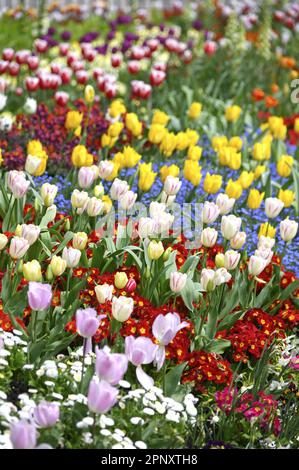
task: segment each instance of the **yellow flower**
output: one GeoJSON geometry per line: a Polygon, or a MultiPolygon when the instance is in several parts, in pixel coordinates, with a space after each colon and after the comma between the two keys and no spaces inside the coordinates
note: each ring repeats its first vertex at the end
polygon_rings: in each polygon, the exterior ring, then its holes
{"type": "Polygon", "coordinates": [[[176,177],[178,176],[180,172],[180,168],[177,165],[173,164],[169,166],[164,165],[164,166],[160,168],[160,176],[163,183],[169,175],[176,177]]]}
{"type": "Polygon", "coordinates": [[[3,163],[3,160],[2,151],[0,148],[0,167],[3,163]]]}
{"type": "Polygon", "coordinates": [[[43,148],[41,142],[38,140],[32,140],[28,142],[27,147],[27,153],[31,155],[37,156],[39,153],[43,151],[43,148]]]}
{"type": "Polygon", "coordinates": [[[219,150],[218,152],[218,156],[220,164],[228,166],[232,169],[236,170],[240,168],[241,164],[241,153],[237,153],[237,151],[234,147],[228,146],[222,146],[219,150]]]}
{"type": "Polygon", "coordinates": [[[189,146],[193,146],[197,145],[197,144],[199,140],[199,135],[196,131],[191,129],[187,129],[185,132],[185,133],[187,137],[189,142],[189,146]]]}
{"type": "Polygon", "coordinates": [[[254,160],[259,161],[267,160],[270,158],[271,154],[271,143],[270,145],[266,142],[258,142],[254,144],[253,149],[253,156],[254,160]]]}
{"type": "Polygon", "coordinates": [[[104,147],[109,147],[111,146],[112,138],[107,134],[103,134],[101,137],[101,146],[104,147]]]}
{"type": "Polygon", "coordinates": [[[241,159],[242,161],[241,153],[233,152],[231,152],[230,157],[229,163],[228,164],[229,168],[233,169],[234,170],[238,170],[241,166],[241,159]]]}
{"type": "Polygon", "coordinates": [[[173,133],[167,132],[163,138],[160,145],[160,150],[164,155],[168,157],[171,156],[174,151],[176,147],[176,140],[177,142],[176,135],[173,133]]]}
{"type": "Polygon", "coordinates": [[[260,206],[264,197],[265,193],[261,193],[256,189],[251,189],[249,192],[248,198],[247,201],[247,206],[251,209],[258,209],[260,206]]]}
{"type": "Polygon", "coordinates": [[[110,125],[107,131],[109,137],[114,138],[118,137],[122,131],[124,127],[123,123],[118,121],[111,124],[110,125]]]}
{"type": "Polygon", "coordinates": [[[88,153],[87,148],[83,145],[76,145],[73,150],[71,158],[72,162],[75,167],[90,166],[93,164],[93,155],[88,153]]]}
{"type": "Polygon", "coordinates": [[[108,111],[110,116],[113,118],[116,118],[126,112],[126,108],[121,100],[117,99],[118,100],[114,100],[111,104],[108,111]]]}
{"type": "Polygon", "coordinates": [[[214,194],[219,191],[220,187],[221,189],[222,181],[222,176],[220,175],[215,174],[211,175],[210,173],[207,173],[205,178],[204,181],[203,187],[204,191],[205,191],[210,194],[214,194]]]}
{"type": "Polygon", "coordinates": [[[104,212],[105,214],[109,213],[111,209],[113,204],[112,201],[108,195],[104,195],[103,194],[102,201],[104,205],[104,212]]]}
{"type": "Polygon", "coordinates": [[[242,139],[238,136],[233,136],[229,141],[229,146],[233,147],[238,151],[242,149],[243,144],[242,139]]]}
{"type": "Polygon", "coordinates": [[[151,240],[148,246],[148,255],[150,260],[155,260],[159,259],[162,255],[164,251],[164,249],[163,245],[161,241],[158,242],[154,240],[151,240]]]}
{"type": "Polygon", "coordinates": [[[137,137],[141,135],[142,133],[142,124],[139,120],[137,115],[134,113],[128,113],[126,116],[125,123],[128,130],[132,133],[134,137],[137,137]]]}
{"type": "Polygon", "coordinates": [[[264,165],[257,165],[255,169],[254,174],[255,179],[258,179],[266,170],[266,166],[264,165]]]}
{"type": "Polygon", "coordinates": [[[295,199],[295,192],[291,190],[286,190],[280,189],[278,194],[278,198],[282,201],[284,202],[284,206],[286,207],[290,207],[293,203],[295,199]]]}
{"type": "Polygon", "coordinates": [[[234,181],[231,179],[230,178],[227,184],[225,192],[230,198],[239,199],[241,196],[242,195],[243,189],[241,185],[238,181],[234,181]]]}
{"type": "Polygon", "coordinates": [[[238,119],[242,111],[241,107],[238,106],[238,105],[234,105],[226,108],[225,113],[225,117],[227,121],[234,122],[238,119]]]}
{"type": "Polygon", "coordinates": [[[72,242],[73,248],[77,249],[81,251],[84,250],[87,244],[88,238],[87,234],[84,232],[76,232],[78,233],[74,233],[72,242]]]}
{"type": "Polygon", "coordinates": [[[93,103],[95,95],[95,91],[93,87],[94,86],[88,85],[85,88],[84,93],[84,97],[86,102],[90,104],[93,103]]]}
{"type": "Polygon", "coordinates": [[[188,116],[192,119],[196,119],[200,116],[202,109],[202,104],[198,102],[193,102],[190,106],[188,110],[188,116]]]}
{"type": "Polygon", "coordinates": [[[272,238],[274,238],[276,233],[276,229],[267,222],[266,223],[262,223],[259,230],[258,237],[265,236],[272,238]]]}
{"type": "Polygon", "coordinates": [[[149,129],[148,138],[149,141],[154,144],[160,144],[163,138],[168,131],[167,130],[163,125],[159,124],[152,124],[149,129]]]}
{"type": "Polygon", "coordinates": [[[75,129],[74,134],[76,137],[80,137],[81,136],[82,128],[83,127],[79,126],[75,129]]]}
{"type": "Polygon", "coordinates": [[[158,124],[164,126],[165,126],[168,124],[169,120],[170,119],[168,115],[162,111],[158,110],[156,110],[153,115],[152,120],[152,124],[158,124]]]}
{"type": "Polygon", "coordinates": [[[201,167],[199,166],[197,161],[187,160],[186,160],[184,164],[184,177],[194,185],[194,186],[198,186],[201,180],[202,176],[201,171],[201,167]]]}
{"type": "Polygon", "coordinates": [[[223,146],[227,146],[228,144],[228,140],[226,136],[214,136],[211,140],[212,147],[214,151],[218,152],[223,146]]]}
{"type": "Polygon", "coordinates": [[[83,118],[83,114],[77,111],[69,111],[67,114],[65,124],[65,128],[68,130],[74,130],[78,128],[81,124],[83,118]]]}
{"type": "Polygon", "coordinates": [[[254,172],[242,171],[238,179],[243,189],[247,189],[252,183],[254,179],[254,172]]]}
{"type": "Polygon", "coordinates": [[[299,133],[299,118],[296,118],[294,124],[294,129],[296,133],[299,133]]]}
{"type": "Polygon", "coordinates": [[[202,153],[202,148],[198,146],[191,145],[188,150],[187,157],[189,159],[194,161],[198,161],[201,157],[202,153]]]}
{"type": "Polygon", "coordinates": [[[275,116],[272,116],[268,118],[268,122],[270,131],[274,138],[277,139],[283,140],[286,138],[287,128],[284,124],[283,118],[275,116]]]}
{"type": "Polygon", "coordinates": [[[22,269],[24,278],[28,281],[31,281],[38,282],[42,280],[41,266],[39,262],[35,259],[34,260],[24,263],[22,269]]]}
{"type": "Polygon", "coordinates": [[[276,166],[277,172],[278,174],[283,177],[289,177],[291,173],[294,159],[293,158],[293,157],[288,155],[284,155],[280,157],[277,163],[277,168],[276,166]]]}
{"type": "Polygon", "coordinates": [[[157,175],[157,173],[153,172],[152,169],[152,163],[141,163],[139,166],[139,175],[138,186],[140,190],[145,192],[149,191],[153,184],[157,175]]]}
{"type": "Polygon", "coordinates": [[[141,158],[141,155],[136,152],[132,147],[128,146],[127,146],[123,148],[124,163],[124,167],[128,168],[132,168],[137,165],[141,158]]]}
{"type": "Polygon", "coordinates": [[[119,152],[117,152],[114,156],[113,161],[119,165],[119,169],[121,169],[125,167],[125,158],[123,153],[119,152]]]}
{"type": "Polygon", "coordinates": [[[185,132],[179,132],[176,136],[176,149],[180,151],[185,150],[189,145],[189,140],[185,132]]]}

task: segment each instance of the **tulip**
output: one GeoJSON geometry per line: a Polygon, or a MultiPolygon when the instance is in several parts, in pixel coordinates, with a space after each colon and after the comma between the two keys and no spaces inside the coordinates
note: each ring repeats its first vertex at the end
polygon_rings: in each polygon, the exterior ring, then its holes
{"type": "Polygon", "coordinates": [[[113,181],[113,183],[110,190],[111,198],[114,200],[118,200],[129,190],[129,186],[127,182],[121,180],[117,178],[113,181]]]}
{"type": "Polygon", "coordinates": [[[25,254],[28,250],[30,245],[26,239],[22,237],[18,237],[16,236],[14,237],[13,237],[10,244],[9,251],[10,256],[14,259],[21,259],[25,254]]]}
{"type": "Polygon", "coordinates": [[[30,182],[26,180],[23,173],[13,170],[9,172],[7,181],[9,189],[10,189],[14,197],[17,199],[24,197],[30,185],[30,182]]]}
{"type": "Polygon", "coordinates": [[[222,235],[225,239],[230,240],[235,237],[235,235],[239,232],[241,225],[242,220],[234,215],[224,216],[226,215],[222,216],[221,225],[221,229],[222,235]]]}
{"type": "Polygon", "coordinates": [[[224,259],[224,268],[226,268],[228,270],[232,270],[236,268],[240,260],[240,253],[237,252],[233,250],[229,250],[225,252],[224,259]]]}
{"type": "Polygon", "coordinates": [[[0,251],[2,251],[6,246],[8,242],[8,239],[6,235],[4,234],[0,234],[0,251]]]}
{"type": "Polygon", "coordinates": [[[70,247],[66,247],[63,249],[62,258],[62,259],[66,261],[66,264],[68,268],[72,268],[76,267],[79,263],[81,255],[81,251],[77,249],[70,247]]]}
{"type": "Polygon", "coordinates": [[[208,247],[213,247],[216,243],[218,235],[218,232],[214,228],[208,227],[204,229],[201,234],[201,242],[203,246],[208,247]]]}
{"type": "Polygon", "coordinates": [[[152,218],[158,219],[161,215],[165,213],[166,206],[165,203],[160,203],[156,201],[152,201],[150,204],[150,208],[149,210],[151,219],[152,218]]]}
{"type": "Polygon", "coordinates": [[[33,224],[22,224],[21,227],[21,236],[28,241],[28,242],[30,246],[34,244],[37,240],[40,234],[40,227],[37,226],[33,224]]]}
{"type": "Polygon", "coordinates": [[[39,403],[34,410],[34,419],[37,425],[41,428],[47,428],[51,427],[55,425],[59,418],[59,407],[57,404],[49,402],[44,401],[40,403],[39,403]]]}
{"type": "Polygon", "coordinates": [[[106,346],[102,349],[96,348],[96,359],[95,370],[100,380],[104,380],[111,385],[117,385],[123,377],[127,370],[128,366],[128,360],[125,354],[111,353],[109,347],[106,346]]]}
{"type": "Polygon", "coordinates": [[[99,327],[100,322],[101,318],[97,314],[96,310],[92,308],[87,308],[85,309],[78,309],[76,312],[76,326],[78,334],[84,338],[90,338],[95,335],[96,332],[99,327]]]}
{"type": "Polygon", "coordinates": [[[161,241],[158,242],[154,240],[151,240],[149,244],[147,250],[148,248],[148,255],[150,260],[155,260],[159,259],[162,255],[164,251],[164,249],[163,245],[161,241]]]}
{"type": "Polygon", "coordinates": [[[130,210],[134,205],[135,202],[137,198],[137,194],[130,190],[129,189],[126,193],[119,197],[119,201],[122,209],[126,210],[130,210]]]}
{"type": "Polygon", "coordinates": [[[32,310],[45,310],[50,306],[52,298],[52,294],[51,285],[47,284],[42,284],[41,282],[37,282],[29,281],[28,299],[29,305],[32,310]]]}
{"type": "Polygon", "coordinates": [[[202,219],[203,223],[209,224],[214,222],[217,218],[220,212],[219,208],[216,203],[210,202],[205,202],[203,207],[202,214],[202,219]]]}
{"type": "Polygon", "coordinates": [[[103,380],[99,381],[92,379],[89,385],[88,396],[88,407],[91,412],[98,414],[102,413],[106,413],[114,406],[117,401],[118,390],[107,382],[103,380]]]}
{"type": "Polygon", "coordinates": [[[215,286],[218,286],[225,283],[229,282],[232,276],[228,272],[223,266],[222,268],[220,268],[215,271],[214,280],[215,286]]]}
{"type": "Polygon", "coordinates": [[[162,234],[166,237],[174,221],[174,215],[169,213],[163,212],[165,213],[161,213],[159,217],[155,217],[154,220],[154,225],[153,232],[154,230],[154,235],[158,235],[162,234]]]}
{"type": "Polygon", "coordinates": [[[59,256],[54,255],[50,263],[51,270],[54,276],[61,276],[64,272],[67,266],[67,264],[66,260],[65,260],[59,256]]]}
{"type": "Polygon", "coordinates": [[[72,242],[73,248],[74,248],[81,251],[85,249],[88,239],[88,237],[86,233],[84,232],[78,232],[74,234],[72,242]]]}
{"type": "Polygon", "coordinates": [[[256,276],[257,276],[265,269],[266,265],[266,261],[262,258],[259,256],[252,255],[249,260],[248,266],[248,270],[249,274],[255,277],[256,276]]]}
{"type": "Polygon", "coordinates": [[[179,191],[181,187],[182,183],[178,178],[171,175],[168,175],[165,180],[164,185],[164,190],[167,196],[172,196],[176,195],[179,191]]]}
{"type": "Polygon", "coordinates": [[[285,242],[289,242],[296,236],[298,229],[298,224],[295,220],[286,219],[280,222],[280,233],[281,237],[285,242]]]}
{"type": "Polygon", "coordinates": [[[261,235],[258,241],[258,248],[267,248],[272,249],[275,244],[275,239],[267,236],[261,235]]]}
{"type": "Polygon", "coordinates": [[[157,369],[160,370],[165,360],[165,347],[173,340],[177,333],[179,331],[189,325],[186,321],[181,322],[180,317],[177,313],[168,313],[165,315],[161,314],[156,317],[153,323],[152,332],[157,341],[158,341],[159,347],[156,352],[155,361],[157,365],[157,369]]]}
{"type": "Polygon", "coordinates": [[[33,281],[37,282],[42,280],[41,266],[39,262],[37,260],[33,260],[31,261],[23,264],[22,270],[23,272],[24,278],[28,281],[33,281]]]}
{"type": "Polygon", "coordinates": [[[138,234],[140,238],[145,238],[149,237],[153,235],[154,227],[154,221],[152,218],[146,217],[141,217],[138,222],[138,234]]]}
{"type": "Polygon", "coordinates": [[[269,265],[272,259],[273,255],[274,254],[272,250],[268,248],[263,247],[258,249],[256,249],[254,254],[255,256],[263,258],[266,262],[266,266],[269,265]]]}
{"type": "Polygon", "coordinates": [[[87,204],[87,214],[91,217],[95,217],[101,214],[103,210],[104,205],[102,201],[95,197],[90,197],[87,204]]]}
{"type": "Polygon", "coordinates": [[[266,198],[265,203],[265,212],[268,218],[273,218],[277,217],[283,208],[284,206],[284,204],[280,199],[276,198],[268,197],[270,198],[266,198]]]}
{"type": "Polygon", "coordinates": [[[218,253],[215,257],[215,263],[217,268],[223,268],[224,266],[224,254],[222,253],[218,253]]]}
{"type": "Polygon", "coordinates": [[[53,205],[55,198],[57,194],[58,188],[56,185],[52,185],[48,183],[44,183],[41,188],[40,193],[46,207],[53,205]]]}
{"type": "Polygon", "coordinates": [[[135,291],[137,286],[136,281],[134,279],[130,278],[127,283],[125,287],[125,291],[128,293],[131,293],[135,291]]]}
{"type": "Polygon", "coordinates": [[[244,232],[237,232],[237,234],[231,239],[230,240],[230,244],[233,249],[241,249],[245,243],[246,241],[246,233],[244,232]]]}
{"type": "Polygon", "coordinates": [[[114,287],[113,286],[106,283],[105,284],[99,285],[96,286],[94,290],[95,290],[96,295],[98,302],[102,304],[106,302],[107,301],[111,301],[114,287]]]}
{"type": "Polygon", "coordinates": [[[124,272],[117,272],[114,277],[114,282],[115,286],[119,289],[123,289],[126,285],[128,281],[128,279],[127,274],[124,272]]]}
{"type": "Polygon", "coordinates": [[[90,85],[85,86],[84,95],[86,102],[90,104],[93,103],[95,96],[95,92],[94,88],[90,85]]]}
{"type": "Polygon", "coordinates": [[[202,290],[207,292],[211,292],[215,287],[214,277],[215,275],[215,271],[211,269],[208,269],[204,268],[201,273],[200,284],[202,290]]]}
{"type": "Polygon", "coordinates": [[[35,448],[37,441],[37,432],[35,426],[23,420],[21,420],[11,424],[10,431],[10,439],[12,443],[14,449],[31,449],[35,448]]]}
{"type": "Polygon", "coordinates": [[[32,155],[28,155],[26,159],[25,166],[25,171],[31,175],[35,175],[35,174],[39,168],[42,163],[42,158],[32,155]]]}
{"type": "Polygon", "coordinates": [[[88,193],[84,191],[80,191],[76,189],[75,189],[72,194],[71,197],[71,203],[73,208],[84,208],[87,203],[89,198],[88,197],[88,193]]]}
{"type": "Polygon", "coordinates": [[[170,275],[170,288],[174,293],[178,293],[182,291],[184,288],[186,284],[187,280],[187,274],[178,272],[172,272],[170,275]]]}
{"type": "Polygon", "coordinates": [[[103,179],[109,178],[112,173],[113,173],[114,169],[114,163],[108,160],[102,160],[99,165],[99,176],[103,179]]]}
{"type": "Polygon", "coordinates": [[[230,197],[226,194],[222,194],[222,193],[218,195],[216,199],[216,203],[220,211],[221,216],[222,215],[225,215],[229,213],[233,208],[235,203],[235,199],[233,198],[228,198],[230,197]]]}
{"type": "Polygon", "coordinates": [[[150,338],[142,337],[135,338],[132,336],[128,336],[125,340],[125,351],[126,355],[131,363],[136,367],[136,375],[139,382],[145,389],[151,388],[154,384],[154,380],[148,375],[144,372],[142,368],[142,364],[148,364],[153,362],[156,356],[158,346],[154,344],[150,338]]]}
{"type": "Polygon", "coordinates": [[[102,184],[101,184],[94,186],[94,196],[98,198],[102,198],[104,194],[104,188],[102,184]]]}
{"type": "Polygon", "coordinates": [[[133,311],[134,306],[134,302],[132,298],[128,297],[113,297],[112,302],[112,315],[117,321],[122,322],[127,321],[133,311]]]}
{"type": "Polygon", "coordinates": [[[90,187],[93,183],[95,179],[95,175],[94,172],[91,167],[87,167],[83,166],[79,169],[78,176],[78,181],[80,188],[81,188],[85,189],[90,187]]]}

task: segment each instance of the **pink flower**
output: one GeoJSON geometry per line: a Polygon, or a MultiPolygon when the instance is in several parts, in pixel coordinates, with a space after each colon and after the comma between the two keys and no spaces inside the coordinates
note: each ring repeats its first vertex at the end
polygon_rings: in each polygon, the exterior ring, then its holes
{"type": "Polygon", "coordinates": [[[28,299],[30,308],[34,310],[45,310],[50,306],[52,298],[51,284],[44,284],[40,282],[29,282],[28,299]]]}
{"type": "Polygon", "coordinates": [[[128,365],[128,360],[125,354],[110,353],[110,348],[106,346],[102,349],[96,348],[96,362],[95,369],[97,374],[99,378],[104,380],[112,385],[117,385],[123,377],[127,369],[128,365]]]}
{"type": "Polygon", "coordinates": [[[114,406],[117,401],[118,390],[107,382],[103,380],[99,381],[94,378],[90,383],[89,387],[88,396],[88,407],[91,412],[99,414],[102,413],[106,413],[114,406]]]}

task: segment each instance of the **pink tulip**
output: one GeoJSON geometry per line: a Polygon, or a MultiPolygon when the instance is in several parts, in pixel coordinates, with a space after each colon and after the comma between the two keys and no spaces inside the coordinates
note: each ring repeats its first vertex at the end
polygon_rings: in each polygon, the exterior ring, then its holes
{"type": "Polygon", "coordinates": [[[112,385],[116,385],[122,380],[124,375],[127,370],[128,365],[128,361],[126,355],[122,354],[114,353],[110,353],[110,349],[106,346],[102,349],[96,348],[96,362],[95,369],[97,374],[100,379],[105,381],[112,385]]]}
{"type": "Polygon", "coordinates": [[[90,383],[89,387],[88,396],[88,407],[91,412],[99,414],[102,413],[106,413],[114,406],[117,401],[118,390],[107,382],[103,380],[99,381],[93,379],[90,383]]]}
{"type": "Polygon", "coordinates": [[[29,305],[32,310],[45,310],[50,306],[52,298],[51,284],[43,284],[40,282],[35,282],[31,281],[29,284],[28,297],[29,305]]]}

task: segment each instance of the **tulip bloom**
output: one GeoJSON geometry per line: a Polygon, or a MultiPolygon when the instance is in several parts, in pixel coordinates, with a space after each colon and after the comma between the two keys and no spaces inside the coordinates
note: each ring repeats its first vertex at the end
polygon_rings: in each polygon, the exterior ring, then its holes
{"type": "Polygon", "coordinates": [[[106,302],[107,301],[111,301],[114,287],[113,285],[110,285],[106,283],[102,285],[97,285],[94,290],[95,290],[95,292],[98,302],[102,304],[106,302]]]}
{"type": "Polygon", "coordinates": [[[29,284],[28,297],[29,305],[32,310],[45,310],[50,306],[52,298],[52,292],[50,284],[43,284],[40,282],[35,282],[31,281],[29,284]]]}
{"type": "Polygon", "coordinates": [[[142,337],[135,338],[132,336],[128,336],[125,340],[125,352],[129,360],[136,368],[136,375],[139,382],[145,389],[151,388],[154,384],[154,380],[144,372],[142,368],[142,364],[148,364],[154,361],[158,348],[158,346],[154,344],[150,338],[142,337]]]}
{"type": "Polygon", "coordinates": [[[78,334],[84,338],[90,338],[95,335],[100,323],[101,318],[97,314],[96,310],[92,308],[87,308],[85,309],[78,309],[76,313],[76,326],[78,334]]]}
{"type": "Polygon", "coordinates": [[[24,420],[17,421],[18,422],[11,424],[10,431],[10,439],[12,443],[14,449],[31,449],[35,448],[37,441],[37,432],[35,426],[24,420]]]}
{"type": "Polygon", "coordinates": [[[250,275],[254,276],[254,277],[259,275],[265,268],[267,263],[266,262],[262,257],[258,256],[252,255],[249,260],[248,267],[248,271],[250,275]]]}
{"type": "Polygon", "coordinates": [[[63,250],[62,255],[62,259],[66,261],[66,264],[68,268],[73,268],[77,266],[80,260],[81,255],[81,251],[77,249],[70,247],[65,247],[63,250]]]}
{"type": "Polygon", "coordinates": [[[127,370],[128,364],[128,360],[125,354],[110,353],[110,348],[106,346],[102,349],[96,348],[96,359],[95,370],[100,380],[104,380],[111,385],[117,385],[123,377],[127,370]]]}
{"type": "Polygon", "coordinates": [[[22,237],[18,237],[16,236],[14,237],[13,237],[10,244],[9,251],[10,256],[14,259],[21,259],[25,254],[28,250],[30,245],[26,239],[22,237]]]}
{"type": "Polygon", "coordinates": [[[209,224],[214,222],[217,218],[220,212],[220,210],[216,203],[210,202],[205,202],[203,207],[202,214],[202,219],[203,223],[209,224]]]}
{"type": "Polygon", "coordinates": [[[180,330],[188,325],[186,321],[181,322],[179,315],[176,313],[169,313],[164,316],[163,313],[157,316],[153,323],[152,330],[154,336],[157,340],[159,344],[156,354],[155,361],[157,365],[157,369],[160,370],[165,360],[165,348],[173,339],[180,330]]]}
{"type": "Polygon", "coordinates": [[[123,296],[118,298],[117,297],[113,297],[112,302],[112,315],[117,321],[122,322],[127,321],[133,311],[134,306],[134,302],[132,298],[123,296]]]}
{"type": "Polygon", "coordinates": [[[106,413],[114,406],[117,401],[118,390],[107,382],[103,380],[99,381],[92,379],[89,385],[88,397],[88,407],[90,411],[97,414],[106,413]]]}
{"type": "Polygon", "coordinates": [[[187,280],[187,273],[173,272],[170,275],[170,286],[171,290],[175,293],[177,293],[181,292],[184,288],[186,284],[187,280]]]}
{"type": "Polygon", "coordinates": [[[222,235],[225,239],[230,240],[235,237],[235,236],[239,231],[241,226],[241,222],[242,222],[241,218],[237,217],[236,216],[231,214],[231,215],[226,216],[222,216],[221,225],[221,229],[222,235]]]}
{"type": "Polygon", "coordinates": [[[270,197],[265,200],[265,212],[268,218],[273,218],[277,217],[283,208],[284,207],[284,203],[279,199],[270,197]]]}
{"type": "Polygon", "coordinates": [[[286,242],[290,242],[296,235],[298,230],[298,224],[295,220],[286,219],[280,222],[280,233],[282,240],[286,242]]]}
{"type": "Polygon", "coordinates": [[[47,428],[51,427],[55,425],[59,418],[59,407],[57,404],[49,402],[43,401],[39,405],[38,404],[34,410],[34,419],[37,424],[40,428],[47,428]]]}

